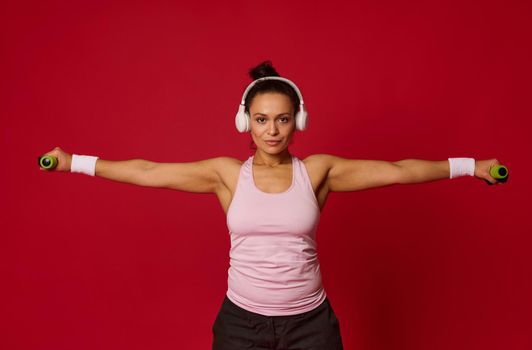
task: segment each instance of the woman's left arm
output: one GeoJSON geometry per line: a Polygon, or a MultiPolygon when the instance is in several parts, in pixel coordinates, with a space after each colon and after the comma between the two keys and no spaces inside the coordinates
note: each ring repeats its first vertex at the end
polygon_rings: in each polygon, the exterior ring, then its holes
{"type": "MultiPolygon", "coordinates": [[[[406,159],[394,162],[378,160],[365,160],[347,159],[330,155],[323,155],[314,155],[322,158],[322,161],[328,165],[327,184],[329,191],[335,192],[354,191],[397,184],[408,184],[421,183],[450,178],[450,165],[448,160],[437,161],[433,161],[414,159],[406,159]]],[[[490,167],[501,164],[495,159],[488,160],[475,160],[475,167],[474,176],[480,179],[488,180],[491,183],[499,183],[489,173],[490,167]]]]}
{"type": "MultiPolygon", "coordinates": [[[[401,183],[420,183],[443,179],[450,177],[450,164],[448,160],[442,161],[432,161],[413,159],[405,159],[394,163],[401,166],[403,174],[401,183]]],[[[490,159],[488,160],[474,160],[474,176],[479,179],[485,180],[493,184],[499,184],[502,182],[499,182],[490,175],[490,168],[494,166],[501,165],[497,159],[490,159]]]]}

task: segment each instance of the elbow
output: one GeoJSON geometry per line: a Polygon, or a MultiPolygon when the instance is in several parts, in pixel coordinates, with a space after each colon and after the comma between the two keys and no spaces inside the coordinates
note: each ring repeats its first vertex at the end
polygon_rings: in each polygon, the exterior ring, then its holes
{"type": "Polygon", "coordinates": [[[147,171],[152,170],[156,167],[158,163],[156,162],[146,160],[142,160],[142,164],[141,168],[143,171],[147,171]]]}
{"type": "Polygon", "coordinates": [[[137,185],[147,187],[160,187],[160,185],[157,181],[157,177],[154,171],[157,167],[158,163],[146,160],[138,159],[137,162],[137,171],[131,174],[131,178],[130,182],[137,185]]]}
{"type": "Polygon", "coordinates": [[[414,180],[411,173],[409,172],[407,167],[403,166],[402,161],[397,161],[399,162],[393,162],[394,167],[395,167],[393,172],[394,176],[393,183],[396,184],[408,184],[413,182],[414,180]]]}

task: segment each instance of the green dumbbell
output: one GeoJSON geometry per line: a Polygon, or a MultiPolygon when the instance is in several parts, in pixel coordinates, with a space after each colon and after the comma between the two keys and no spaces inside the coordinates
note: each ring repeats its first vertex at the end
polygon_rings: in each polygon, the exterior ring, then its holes
{"type": "Polygon", "coordinates": [[[50,170],[54,169],[58,165],[58,161],[57,157],[48,155],[46,156],[42,156],[38,157],[38,163],[40,167],[46,170],[50,170]]]}
{"type": "MultiPolygon", "coordinates": [[[[497,180],[497,182],[504,183],[508,181],[509,173],[508,168],[502,165],[496,165],[498,166],[491,167],[489,173],[490,171],[490,176],[497,180]]],[[[493,184],[486,180],[485,180],[488,184],[489,185],[493,185],[493,184]]]]}

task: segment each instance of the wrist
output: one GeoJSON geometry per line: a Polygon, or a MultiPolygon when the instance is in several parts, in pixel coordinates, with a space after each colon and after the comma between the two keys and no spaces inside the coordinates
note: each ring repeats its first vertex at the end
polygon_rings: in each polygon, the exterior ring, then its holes
{"type": "Polygon", "coordinates": [[[449,177],[450,179],[454,178],[468,175],[469,176],[474,176],[475,172],[475,158],[448,158],[450,172],[449,177]]]}
{"type": "Polygon", "coordinates": [[[92,176],[95,176],[95,172],[96,162],[99,157],[94,156],[82,155],[73,154],[71,158],[71,172],[76,173],[81,173],[92,176]]]}

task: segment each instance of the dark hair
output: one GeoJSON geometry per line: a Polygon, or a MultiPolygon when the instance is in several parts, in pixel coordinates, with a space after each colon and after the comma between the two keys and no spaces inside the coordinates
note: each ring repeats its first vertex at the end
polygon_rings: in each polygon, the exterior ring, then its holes
{"type": "MultiPolygon", "coordinates": [[[[249,114],[249,108],[254,97],[258,94],[273,92],[284,94],[290,98],[294,109],[294,116],[299,110],[300,99],[293,87],[285,82],[277,80],[266,80],[258,83],[253,86],[248,93],[245,100],[245,111],[249,114]]],[[[281,77],[274,68],[270,60],[265,60],[257,66],[249,70],[250,77],[254,80],[264,77],[273,76],[281,77]]]]}

